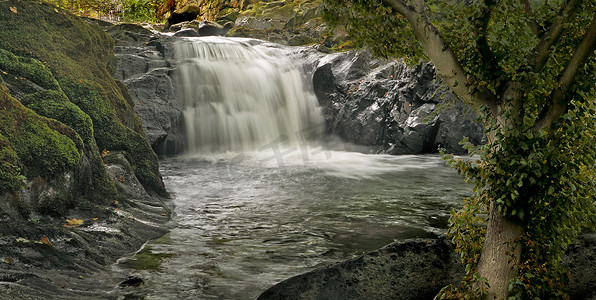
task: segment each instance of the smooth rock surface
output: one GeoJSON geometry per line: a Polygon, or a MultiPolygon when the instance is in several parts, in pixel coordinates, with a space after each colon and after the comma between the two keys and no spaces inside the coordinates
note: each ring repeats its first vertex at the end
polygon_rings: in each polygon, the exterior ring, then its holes
{"type": "MultiPolygon", "coordinates": [[[[389,299],[410,300],[432,299],[446,285],[459,282],[464,274],[464,267],[460,261],[460,257],[453,250],[452,244],[444,239],[412,239],[393,243],[383,248],[337,264],[320,268],[285,280],[268,289],[259,296],[258,300],[293,299],[309,300],[316,299],[389,299]]],[[[569,248],[562,264],[571,272],[570,285],[570,298],[576,300],[596,299],[596,233],[588,233],[579,237],[577,242],[569,248]]]]}
{"type": "Polygon", "coordinates": [[[459,262],[458,256],[453,252],[450,244],[444,240],[436,239],[414,239],[394,243],[365,255],[331,266],[321,268],[286,280],[272,287],[260,295],[258,299],[262,300],[277,299],[394,299],[409,300],[432,299],[444,285],[458,282],[463,271],[463,266],[459,262]]]}
{"type": "MultiPolygon", "coordinates": [[[[150,31],[138,25],[126,24],[120,24],[107,30],[117,42],[114,50],[117,61],[115,77],[120,80],[126,85],[135,104],[134,108],[143,123],[147,138],[154,151],[160,156],[177,154],[182,152],[184,147],[184,140],[182,114],[182,107],[179,103],[175,77],[175,63],[172,43],[176,38],[150,31]]],[[[177,33],[177,37],[198,36],[197,32],[192,29],[183,29],[177,33]]]]}

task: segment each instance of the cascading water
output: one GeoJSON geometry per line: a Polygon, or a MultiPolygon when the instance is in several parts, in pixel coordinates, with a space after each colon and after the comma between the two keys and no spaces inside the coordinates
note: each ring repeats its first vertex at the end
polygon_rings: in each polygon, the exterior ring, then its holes
{"type": "Polygon", "coordinates": [[[323,121],[316,98],[295,63],[288,58],[288,53],[283,48],[249,44],[253,40],[216,37],[187,38],[176,45],[176,55],[180,62],[178,67],[182,95],[185,107],[184,115],[189,153],[206,153],[228,151],[239,152],[256,149],[275,141],[297,142],[307,134],[317,134],[323,121]]]}
{"type": "Polygon", "coordinates": [[[439,156],[391,156],[304,149],[304,136],[321,130],[322,118],[310,85],[304,79],[292,50],[247,39],[205,38],[185,38],[177,44],[179,91],[184,100],[188,150],[192,155],[165,159],[160,162],[165,184],[174,196],[176,217],[171,232],[159,239],[148,243],[140,253],[119,263],[123,278],[143,278],[142,285],[120,285],[113,293],[127,298],[160,299],[253,299],[270,286],[289,277],[381,247],[397,239],[416,237],[432,237],[445,232],[450,209],[460,207],[460,199],[469,194],[469,190],[451,169],[447,169],[439,156]],[[270,144],[286,139],[294,143],[280,153],[275,153],[270,144]],[[271,152],[282,157],[271,158],[271,152]]]}

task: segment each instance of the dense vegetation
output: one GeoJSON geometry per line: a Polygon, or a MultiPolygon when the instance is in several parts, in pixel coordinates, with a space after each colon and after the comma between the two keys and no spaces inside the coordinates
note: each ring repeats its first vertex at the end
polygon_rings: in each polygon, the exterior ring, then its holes
{"type": "Polygon", "coordinates": [[[453,92],[482,116],[490,143],[482,147],[468,146],[481,159],[473,161],[453,160],[451,164],[475,184],[475,195],[466,201],[464,208],[452,215],[450,233],[467,267],[467,274],[461,286],[444,288],[441,298],[477,298],[481,295],[498,298],[537,299],[565,298],[568,278],[560,264],[563,253],[584,226],[593,225],[595,216],[596,175],[594,171],[596,150],[594,139],[596,135],[596,3],[590,0],[516,1],[402,1],[326,0],[326,19],[337,26],[344,26],[358,45],[370,47],[380,55],[406,58],[413,63],[424,57],[432,60],[438,73],[453,92]]]}
{"type": "Polygon", "coordinates": [[[114,18],[126,22],[148,22],[159,23],[163,21],[164,15],[173,5],[175,1],[153,0],[45,0],[62,8],[68,9],[80,15],[99,18],[103,16],[109,18],[114,18]]]}

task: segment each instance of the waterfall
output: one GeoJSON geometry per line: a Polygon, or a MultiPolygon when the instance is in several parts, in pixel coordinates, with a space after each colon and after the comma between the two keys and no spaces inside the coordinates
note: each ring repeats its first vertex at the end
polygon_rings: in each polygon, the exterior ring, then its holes
{"type": "Polygon", "coordinates": [[[288,57],[288,50],[281,47],[267,46],[254,40],[216,37],[203,37],[199,38],[186,38],[175,45],[176,57],[179,62],[178,66],[181,95],[185,108],[184,115],[189,153],[206,153],[230,151],[238,152],[257,149],[273,142],[300,143],[303,138],[320,132],[323,122],[317,100],[311,88],[299,70],[299,66],[288,57]]]}

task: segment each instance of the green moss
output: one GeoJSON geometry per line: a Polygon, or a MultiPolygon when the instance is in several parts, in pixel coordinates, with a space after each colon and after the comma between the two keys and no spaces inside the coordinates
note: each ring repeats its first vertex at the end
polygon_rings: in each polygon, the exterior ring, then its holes
{"type": "Polygon", "coordinates": [[[161,265],[163,259],[173,256],[170,254],[154,252],[150,246],[147,246],[139,252],[133,256],[130,260],[125,263],[129,264],[133,268],[139,270],[149,270],[154,271],[159,269],[161,265]]]}
{"type": "Polygon", "coordinates": [[[21,172],[22,168],[20,161],[16,153],[12,148],[7,138],[0,134],[0,193],[7,191],[16,190],[20,189],[24,183],[24,177],[21,172]]]}
{"type": "Polygon", "coordinates": [[[17,56],[10,52],[0,48],[0,70],[28,79],[40,86],[46,89],[59,90],[59,86],[52,74],[43,64],[35,59],[17,56]]]}
{"type": "Polygon", "coordinates": [[[95,143],[93,131],[93,125],[90,117],[86,114],[78,107],[69,101],[67,97],[60,91],[47,90],[40,92],[30,94],[21,99],[21,103],[33,110],[38,114],[46,117],[55,119],[69,126],[79,134],[85,144],[93,144],[95,143]]]}
{"type": "MultiPolygon", "coordinates": [[[[78,149],[77,144],[78,135],[72,129],[57,121],[41,117],[25,107],[17,100],[11,97],[5,88],[0,88],[0,109],[4,111],[0,115],[0,134],[10,142],[10,146],[25,168],[23,174],[30,178],[41,176],[50,177],[58,175],[77,166],[82,157],[82,149],[78,149]]],[[[7,157],[11,157],[10,150],[6,150],[7,157]]]]}
{"type": "MultiPolygon", "coordinates": [[[[53,101],[61,97],[56,94],[38,94],[27,98],[26,103],[40,113],[61,120],[77,131],[88,145],[90,137],[94,137],[98,150],[121,150],[127,152],[127,156],[140,181],[147,189],[162,193],[166,193],[159,174],[157,158],[145,139],[142,124],[134,112],[132,102],[127,101],[126,92],[111,75],[114,41],[95,24],[88,24],[67,12],[48,4],[30,0],[10,0],[0,2],[0,49],[6,50],[5,55],[9,52],[16,56],[21,57],[21,61],[37,66],[40,62],[54,77],[71,104],[76,106],[91,119],[91,128],[83,114],[64,101],[53,101]],[[61,117],[71,112],[76,119],[70,122],[61,117]],[[54,114],[63,108],[68,111],[62,114],[54,114]],[[16,7],[19,13],[13,13],[9,7],[16,7]]],[[[95,156],[99,155],[92,145],[87,146],[88,151],[95,151],[95,156]]],[[[99,176],[106,171],[96,167],[99,176]]]]}

